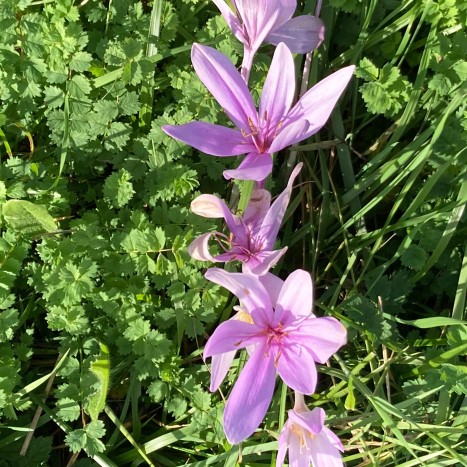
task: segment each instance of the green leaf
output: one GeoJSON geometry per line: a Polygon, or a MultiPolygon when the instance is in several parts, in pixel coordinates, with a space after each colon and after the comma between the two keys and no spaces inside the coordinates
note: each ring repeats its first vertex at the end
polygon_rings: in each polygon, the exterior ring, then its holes
{"type": "Polygon", "coordinates": [[[405,266],[415,270],[421,270],[424,266],[428,258],[428,256],[425,250],[419,246],[412,243],[404,252],[401,257],[401,263],[405,266]]]}
{"type": "Polygon", "coordinates": [[[3,215],[6,221],[11,227],[11,228],[19,233],[26,235],[37,235],[42,233],[55,231],[57,228],[55,221],[44,206],[35,204],[31,202],[23,200],[8,200],[3,206],[3,215]]]}
{"type": "Polygon", "coordinates": [[[91,362],[90,371],[97,377],[99,384],[99,388],[97,392],[91,396],[88,400],[87,410],[92,420],[97,420],[100,414],[103,410],[105,406],[109,383],[110,375],[110,357],[108,348],[104,343],[99,343],[100,353],[97,359],[93,362],[91,362]]]}
{"type": "Polygon", "coordinates": [[[91,64],[92,60],[92,55],[86,52],[81,51],[74,54],[71,59],[69,63],[70,69],[74,71],[81,72],[87,71],[91,64]]]}
{"type": "Polygon", "coordinates": [[[126,169],[121,169],[120,171],[112,174],[105,181],[103,190],[104,198],[108,203],[110,205],[116,208],[120,208],[126,205],[130,201],[134,194],[133,186],[131,182],[131,175],[126,169]]]}

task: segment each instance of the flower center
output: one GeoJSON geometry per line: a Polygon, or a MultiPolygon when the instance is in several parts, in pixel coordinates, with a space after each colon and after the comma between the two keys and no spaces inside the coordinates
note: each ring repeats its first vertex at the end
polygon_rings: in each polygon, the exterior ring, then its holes
{"type": "Polygon", "coordinates": [[[258,126],[255,125],[252,118],[248,117],[248,121],[250,129],[249,133],[242,129],[241,131],[244,138],[251,141],[255,146],[260,154],[268,151],[272,142],[277,135],[283,123],[283,120],[277,121],[271,121],[266,111],[262,117],[258,116],[258,126]]]}
{"type": "Polygon", "coordinates": [[[309,449],[308,442],[312,440],[314,436],[311,432],[305,429],[299,425],[294,423],[292,423],[290,428],[291,432],[295,434],[298,437],[300,441],[300,450],[304,449],[302,448],[309,449]]]}

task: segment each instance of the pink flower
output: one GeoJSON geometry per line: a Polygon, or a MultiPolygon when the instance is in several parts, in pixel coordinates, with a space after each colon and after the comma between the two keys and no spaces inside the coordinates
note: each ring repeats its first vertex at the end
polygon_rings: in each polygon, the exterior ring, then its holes
{"type": "Polygon", "coordinates": [[[320,130],[328,119],[336,103],[351,78],[355,68],[351,66],[342,69],[325,78],[305,93],[297,103],[292,107],[295,90],[295,77],[293,57],[286,45],[281,42],[276,49],[263,89],[258,111],[247,86],[234,66],[226,56],[214,49],[195,43],[192,48],[192,62],[198,76],[223,108],[237,128],[229,128],[214,124],[197,121],[175,126],[165,125],[161,129],[169,135],[207,154],[223,157],[248,154],[237,169],[224,171],[224,178],[231,179],[262,181],[272,172],[272,154],[288,146],[306,139],[320,130]]]}
{"type": "Polygon", "coordinates": [[[248,77],[254,55],[264,40],[276,45],[283,41],[293,53],[306,53],[318,47],[324,38],[324,25],[319,18],[307,15],[291,18],[296,8],[297,0],[232,0],[234,12],[224,0],[213,0],[225,19],[232,32],[244,45],[244,57],[242,67],[242,75],[248,82],[248,77]]]}
{"type": "Polygon", "coordinates": [[[232,444],[238,443],[250,436],[262,421],[270,403],[274,391],[276,371],[289,387],[304,394],[310,394],[315,391],[317,380],[317,373],[315,362],[324,363],[346,342],[346,330],[336,319],[329,317],[316,318],[312,313],[312,283],[310,275],[302,270],[293,271],[283,284],[278,294],[274,310],[270,294],[257,277],[239,273],[229,273],[220,269],[213,268],[206,271],[206,278],[226,288],[236,295],[250,316],[252,320],[228,320],[218,326],[206,344],[204,358],[228,353],[247,347],[251,349],[251,355],[233,388],[225,408],[224,417],[224,428],[228,441],[232,444]]]}
{"type": "Polygon", "coordinates": [[[208,218],[224,218],[231,233],[227,236],[219,232],[210,232],[202,235],[193,241],[189,247],[189,252],[192,257],[199,260],[218,262],[238,260],[243,263],[243,272],[258,275],[266,274],[277,262],[286,251],[287,247],[277,250],[273,249],[276,238],[291,195],[293,182],[301,169],[302,165],[300,162],[291,174],[286,188],[271,205],[271,196],[269,192],[263,189],[256,189],[253,193],[244,215],[240,217],[232,214],[224,201],[212,195],[204,194],[195,199],[191,204],[191,210],[195,213],[208,218]],[[209,241],[213,236],[225,252],[216,256],[211,255],[208,247],[209,241]]]}
{"type": "Polygon", "coordinates": [[[342,444],[338,437],[330,430],[324,426],[325,412],[322,408],[315,408],[310,411],[306,406],[302,394],[296,394],[296,401],[294,409],[288,411],[289,418],[283,428],[279,438],[279,447],[276,467],[282,467],[287,449],[289,452],[289,463],[290,467],[309,467],[311,462],[314,467],[342,467],[343,465],[340,452],[344,451],[342,444]]]}

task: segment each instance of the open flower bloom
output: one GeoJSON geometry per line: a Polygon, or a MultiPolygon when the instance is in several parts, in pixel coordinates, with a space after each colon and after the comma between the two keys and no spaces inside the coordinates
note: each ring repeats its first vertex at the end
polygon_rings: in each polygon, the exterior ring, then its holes
{"type": "Polygon", "coordinates": [[[270,294],[257,277],[240,273],[229,273],[220,269],[214,268],[207,271],[205,277],[209,280],[223,286],[237,296],[251,318],[251,323],[244,320],[227,320],[218,326],[206,344],[204,358],[223,354],[246,347],[253,349],[231,392],[224,411],[224,428],[228,441],[232,444],[238,443],[250,436],[262,421],[270,403],[274,391],[276,371],[289,387],[301,393],[310,394],[315,391],[317,380],[317,373],[315,362],[323,363],[346,342],[346,330],[336,319],[329,317],[316,318],[312,313],[312,283],[310,275],[302,270],[296,270],[285,280],[278,294],[274,309],[270,294]]]}
{"type": "Polygon", "coordinates": [[[271,194],[265,189],[256,189],[253,193],[244,215],[240,217],[232,214],[225,202],[215,196],[206,194],[201,195],[191,202],[191,210],[195,213],[205,217],[214,218],[224,218],[230,231],[229,237],[219,232],[210,232],[202,235],[194,240],[190,245],[188,251],[193,258],[200,260],[219,262],[238,260],[243,263],[243,272],[258,275],[266,274],[270,268],[274,266],[287,249],[273,250],[277,235],[291,195],[293,183],[302,166],[301,162],[293,171],[290,177],[286,188],[271,205],[271,194]],[[225,252],[216,256],[210,254],[208,246],[211,236],[216,239],[225,252]]]}
{"type": "Polygon", "coordinates": [[[242,68],[242,75],[248,82],[248,76],[254,55],[264,40],[276,45],[283,41],[293,53],[306,53],[318,47],[324,38],[324,25],[319,18],[307,15],[291,18],[297,6],[296,0],[232,0],[234,12],[224,0],[213,0],[235,36],[244,44],[244,56],[242,68]]]}
{"type": "Polygon", "coordinates": [[[340,451],[344,451],[342,444],[338,437],[330,430],[324,426],[325,412],[322,408],[315,408],[311,411],[306,407],[302,394],[296,394],[296,401],[294,409],[288,411],[289,417],[283,428],[279,438],[279,447],[276,467],[282,467],[287,449],[289,452],[289,463],[290,467],[310,467],[310,463],[315,467],[343,467],[340,451]]]}
{"type": "Polygon", "coordinates": [[[237,169],[224,171],[224,178],[263,181],[272,171],[272,154],[288,146],[303,140],[318,132],[328,119],[337,101],[349,82],[355,67],[351,66],[339,70],[321,81],[305,93],[297,103],[292,107],[295,90],[295,77],[293,57],[286,45],[281,42],[276,49],[263,89],[258,111],[247,86],[234,66],[226,56],[212,48],[195,43],[192,48],[192,62],[198,76],[225,111],[237,128],[233,129],[214,124],[197,121],[175,126],[166,125],[161,128],[169,135],[207,154],[223,157],[248,154],[237,169]]]}
{"type": "MultiPolygon", "coordinates": [[[[211,358],[211,374],[210,391],[213,392],[217,390],[227,374],[234,359],[237,352],[237,350],[230,351],[219,355],[213,355],[211,358]]],[[[283,285],[284,281],[270,273],[268,273],[262,276],[258,276],[258,278],[268,292],[273,307],[275,307],[277,302],[279,292],[283,285]]],[[[251,316],[247,310],[242,305],[233,307],[237,312],[231,319],[251,323],[253,322],[251,316]]],[[[246,349],[250,354],[254,351],[255,347],[254,345],[246,349]]]]}

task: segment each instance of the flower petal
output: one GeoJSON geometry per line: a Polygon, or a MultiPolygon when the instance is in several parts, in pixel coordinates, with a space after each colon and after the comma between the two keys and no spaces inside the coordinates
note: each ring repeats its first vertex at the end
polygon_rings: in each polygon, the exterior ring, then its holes
{"type": "Polygon", "coordinates": [[[207,154],[222,157],[234,156],[247,153],[252,150],[252,146],[243,136],[240,131],[233,129],[209,123],[197,121],[195,121],[181,125],[166,125],[162,126],[162,130],[168,135],[185,143],[207,154]]]}
{"type": "Polygon", "coordinates": [[[208,218],[224,218],[230,230],[238,242],[247,243],[249,234],[246,230],[245,226],[238,217],[233,215],[230,210],[230,209],[223,200],[213,195],[207,194],[203,194],[192,200],[190,207],[195,214],[208,218]]]}
{"type": "Polygon", "coordinates": [[[224,287],[235,295],[240,301],[242,306],[251,314],[258,309],[263,310],[259,317],[262,323],[255,321],[256,324],[260,325],[266,322],[272,321],[273,313],[271,301],[265,288],[256,277],[240,273],[230,273],[224,270],[217,268],[211,268],[205,273],[205,277],[209,280],[224,287]]]}
{"type": "Polygon", "coordinates": [[[229,370],[236,353],[236,351],[231,351],[218,355],[213,355],[211,359],[211,374],[210,391],[213,392],[217,390],[227,374],[229,370]]]}
{"type": "Polygon", "coordinates": [[[271,273],[265,273],[267,274],[257,277],[263,285],[267,291],[271,300],[273,308],[277,307],[276,306],[278,297],[281,289],[284,283],[284,281],[271,273]]]}
{"type": "Polygon", "coordinates": [[[295,92],[295,69],[292,54],[285,44],[281,43],[275,50],[272,62],[264,84],[261,96],[259,108],[259,115],[261,120],[266,120],[269,128],[276,128],[279,123],[287,114],[291,107],[295,92]]]}
{"type": "MultiPolygon", "coordinates": [[[[291,273],[287,278],[281,290],[277,301],[275,322],[280,322],[288,316],[284,311],[289,311],[292,315],[292,319],[300,319],[308,316],[312,316],[313,296],[313,288],[311,276],[308,272],[298,269],[291,273]]],[[[281,323],[284,325],[287,323],[281,323]]]]}
{"type": "Polygon", "coordinates": [[[305,118],[300,120],[290,120],[289,123],[284,125],[273,141],[269,148],[269,152],[272,153],[277,152],[286,147],[301,141],[306,138],[306,135],[310,126],[309,122],[305,118]]]}
{"type": "Polygon", "coordinates": [[[347,334],[346,330],[339,321],[331,317],[320,317],[307,319],[300,323],[296,330],[290,333],[291,338],[296,342],[300,342],[312,355],[314,360],[320,363],[325,363],[333,354],[337,352],[339,348],[346,344],[347,340],[347,334]]]}
{"type": "Polygon", "coordinates": [[[248,274],[252,274],[257,276],[261,276],[265,274],[273,267],[274,267],[287,250],[287,246],[279,250],[269,251],[263,251],[251,257],[248,261],[244,262],[242,267],[242,271],[248,274]]]}
{"type": "Polygon", "coordinates": [[[295,341],[283,345],[281,354],[276,359],[276,363],[277,371],[282,379],[290,388],[303,394],[311,394],[315,391],[317,382],[317,372],[313,357],[310,352],[302,346],[296,345],[295,341]]]}
{"type": "Polygon", "coordinates": [[[321,129],[328,119],[336,103],[345,89],[355,70],[355,66],[350,66],[341,69],[322,80],[305,93],[288,114],[287,119],[292,122],[305,119],[309,122],[309,127],[303,135],[300,140],[307,138],[321,129]]]}
{"type": "Polygon", "coordinates": [[[343,464],[341,456],[337,448],[332,444],[331,444],[323,429],[323,431],[316,435],[312,441],[311,452],[311,456],[313,463],[313,465],[317,466],[336,467],[343,467],[343,464]]]}
{"type": "Polygon", "coordinates": [[[198,44],[194,44],[192,48],[192,62],[196,72],[201,80],[238,128],[250,134],[251,130],[250,123],[257,124],[257,112],[252,98],[247,86],[238,71],[229,59],[220,52],[212,48],[198,44]]]}
{"type": "Polygon", "coordinates": [[[242,441],[251,435],[256,429],[264,418],[271,401],[274,390],[275,382],[275,375],[274,362],[271,354],[268,357],[265,345],[260,345],[255,351],[246,364],[233,388],[226,405],[224,413],[224,428],[227,439],[232,444],[236,444],[242,441]]]}
{"type": "Polygon", "coordinates": [[[325,417],[325,412],[321,407],[317,407],[310,411],[300,412],[293,410],[288,410],[289,419],[294,423],[299,425],[307,431],[311,432],[314,435],[321,432],[323,428],[325,417]]]}
{"type": "Polygon", "coordinates": [[[273,247],[286,210],[290,200],[294,180],[300,171],[303,165],[301,162],[293,170],[288,182],[286,188],[278,197],[271,206],[266,215],[257,234],[255,236],[260,244],[264,245],[264,250],[271,250],[273,247]]]}
{"type": "Polygon", "coordinates": [[[271,202],[271,196],[270,192],[264,189],[255,189],[252,194],[244,213],[242,217],[244,222],[249,225],[251,231],[255,230],[255,226],[259,226],[264,218],[266,214],[269,209],[271,202]]]}
{"type": "Polygon", "coordinates": [[[248,180],[263,181],[272,171],[272,156],[268,153],[263,153],[259,154],[253,152],[248,154],[237,169],[231,170],[227,170],[223,172],[224,177],[228,180],[233,178],[241,180],[248,180]]]}
{"type": "Polygon", "coordinates": [[[247,44],[247,41],[241,29],[241,25],[237,17],[230,8],[224,0],[213,0],[213,3],[217,6],[229,27],[233,33],[242,43],[247,44]]]}
{"type": "Polygon", "coordinates": [[[324,39],[325,28],[323,23],[319,18],[308,15],[303,15],[291,19],[278,28],[273,30],[266,36],[265,40],[277,46],[281,42],[285,43],[292,53],[306,53],[318,48],[324,39]]]}
{"type": "MultiPolygon", "coordinates": [[[[301,439],[296,433],[292,433],[290,437],[289,444],[289,467],[310,467],[310,453],[308,449],[302,445],[301,439]]],[[[317,464],[317,465],[313,467],[327,467],[325,464],[321,465],[317,464]]]]}
{"type": "Polygon", "coordinates": [[[219,355],[224,353],[238,350],[246,346],[254,343],[258,341],[257,335],[259,331],[256,325],[237,320],[229,319],[218,326],[206,343],[203,354],[203,358],[205,359],[214,355],[219,355]]]}
{"type": "Polygon", "coordinates": [[[188,251],[191,257],[197,260],[204,261],[208,261],[217,262],[216,258],[211,255],[209,251],[209,241],[213,233],[209,232],[202,235],[193,240],[189,246],[188,251]]]}

